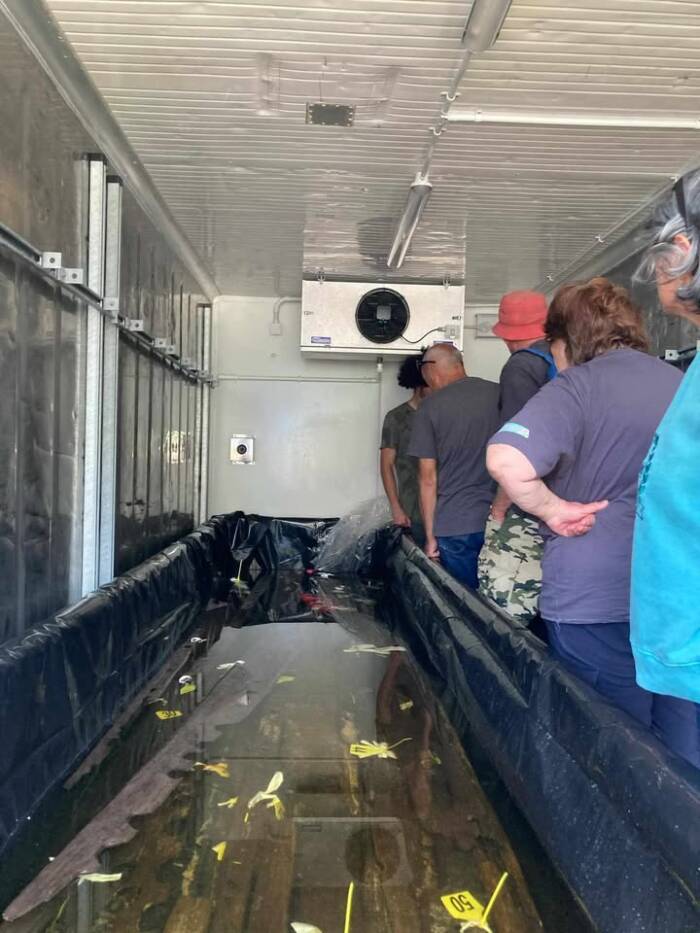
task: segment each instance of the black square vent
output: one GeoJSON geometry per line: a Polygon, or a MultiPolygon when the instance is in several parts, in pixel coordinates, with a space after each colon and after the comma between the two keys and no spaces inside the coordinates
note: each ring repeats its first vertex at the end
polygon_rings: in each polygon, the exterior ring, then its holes
{"type": "Polygon", "coordinates": [[[306,123],[318,125],[350,127],[354,125],[355,110],[354,106],[349,105],[318,102],[320,103],[307,103],[306,114],[306,123]]]}

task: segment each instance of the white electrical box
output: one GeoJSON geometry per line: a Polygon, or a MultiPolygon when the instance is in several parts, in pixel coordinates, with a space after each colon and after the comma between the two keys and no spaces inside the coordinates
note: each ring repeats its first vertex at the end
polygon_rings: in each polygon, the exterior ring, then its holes
{"type": "Polygon", "coordinates": [[[237,465],[250,465],[254,464],[254,452],[255,440],[253,436],[239,435],[232,435],[230,439],[230,453],[229,458],[232,464],[237,465]]]}
{"type": "Polygon", "coordinates": [[[355,358],[405,356],[437,341],[451,341],[461,350],[463,345],[464,285],[391,284],[305,280],[302,289],[301,352],[318,357],[355,358]]]}

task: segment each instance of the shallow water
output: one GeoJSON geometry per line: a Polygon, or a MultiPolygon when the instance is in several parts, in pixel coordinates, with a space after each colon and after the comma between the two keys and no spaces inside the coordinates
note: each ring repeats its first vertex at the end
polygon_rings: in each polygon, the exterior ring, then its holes
{"type": "MultiPolygon", "coordinates": [[[[222,626],[223,611],[204,612],[197,633],[204,639],[180,668],[172,666],[113,741],[103,743],[62,791],[38,815],[0,881],[2,902],[40,873],[9,907],[8,933],[107,931],[154,933],[283,933],[293,923],[313,925],[324,933],[422,933],[460,930],[441,898],[462,892],[462,899],[484,908],[504,872],[509,875],[488,919],[494,933],[527,933],[543,929],[537,906],[549,899],[527,885],[517,856],[441,708],[408,652],[361,650],[358,646],[390,647],[397,644],[376,616],[381,589],[355,581],[324,580],[315,595],[302,594],[297,576],[285,575],[260,583],[229,622],[245,627],[222,626]],[[253,624],[273,617],[315,620],[253,624]],[[362,742],[379,743],[379,757],[373,751],[362,742]],[[192,677],[183,694],[181,676],[192,677]],[[76,881],[82,874],[104,876],[76,881]],[[160,719],[158,712],[182,714],[160,719]]],[[[573,902],[564,906],[569,931],[582,929],[573,902]]],[[[542,886],[552,870],[543,864],[542,886]]]]}

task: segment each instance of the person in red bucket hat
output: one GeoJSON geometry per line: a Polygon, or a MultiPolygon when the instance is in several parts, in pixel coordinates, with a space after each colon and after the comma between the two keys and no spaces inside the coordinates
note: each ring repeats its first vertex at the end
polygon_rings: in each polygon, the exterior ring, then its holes
{"type": "MultiPolygon", "coordinates": [[[[511,505],[507,495],[499,489],[494,500],[485,533],[485,543],[480,555],[479,567],[480,591],[520,621],[528,623],[536,616],[541,582],[541,568],[542,542],[537,521],[511,505]]],[[[499,319],[492,332],[504,340],[511,354],[500,375],[500,423],[509,422],[524,406],[557,372],[548,344],[544,338],[544,326],[548,309],[545,295],[532,291],[514,291],[503,296],[499,305],[499,319]]]]}

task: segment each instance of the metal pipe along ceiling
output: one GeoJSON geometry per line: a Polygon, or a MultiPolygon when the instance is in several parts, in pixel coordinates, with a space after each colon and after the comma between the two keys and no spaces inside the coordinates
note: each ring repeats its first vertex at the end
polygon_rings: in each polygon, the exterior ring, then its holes
{"type": "Polygon", "coordinates": [[[690,117],[637,117],[629,115],[622,115],[595,113],[551,113],[510,110],[486,111],[476,110],[453,110],[446,115],[447,122],[470,124],[478,123],[491,124],[549,126],[593,128],[669,130],[674,129],[700,130],[700,118],[690,117]]]}
{"type": "Polygon", "coordinates": [[[128,184],[136,199],[193,276],[209,301],[220,294],[218,286],[176,221],[155,187],[147,171],[105,103],[99,91],[72,51],[50,12],[41,0],[0,0],[0,11],[4,13],[55,84],[61,94],[116,170],[128,184]]]}

